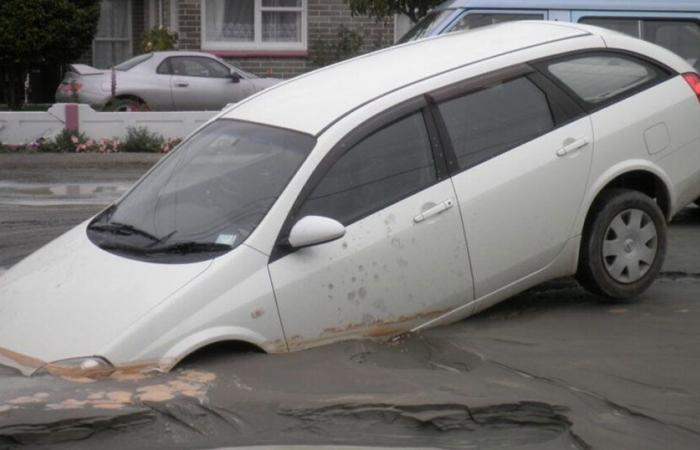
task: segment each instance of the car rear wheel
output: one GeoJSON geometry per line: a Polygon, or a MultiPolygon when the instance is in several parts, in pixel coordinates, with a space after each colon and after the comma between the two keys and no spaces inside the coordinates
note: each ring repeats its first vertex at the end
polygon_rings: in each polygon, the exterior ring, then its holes
{"type": "Polygon", "coordinates": [[[109,103],[105,109],[109,111],[122,112],[147,111],[150,111],[150,109],[146,103],[139,99],[127,98],[117,98],[109,103]]]}
{"type": "Polygon", "coordinates": [[[639,192],[625,189],[611,189],[602,193],[589,214],[582,240],[577,279],[584,288],[598,295],[614,299],[623,300],[633,298],[646,290],[659,274],[666,253],[667,229],[665,219],[658,205],[649,197],[639,192]]]}

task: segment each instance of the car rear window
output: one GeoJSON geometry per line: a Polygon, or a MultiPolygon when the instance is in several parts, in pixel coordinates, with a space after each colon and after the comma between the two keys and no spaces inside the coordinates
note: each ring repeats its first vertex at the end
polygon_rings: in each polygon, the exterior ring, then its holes
{"type": "Polygon", "coordinates": [[[601,54],[597,55],[585,55],[554,62],[547,65],[548,72],[565,85],[581,99],[587,103],[594,105],[607,102],[636,91],[654,82],[663,76],[661,71],[654,66],[643,61],[624,56],[611,54],[601,54]]]}
{"type": "Polygon", "coordinates": [[[554,120],[545,94],[527,78],[521,77],[449,100],[439,105],[439,110],[446,128],[461,171],[465,170],[548,132],[554,128],[554,120]]]}
{"type": "Polygon", "coordinates": [[[151,53],[139,55],[130,59],[119,64],[114,67],[115,70],[123,71],[127,71],[140,64],[151,58],[154,55],[151,53]]]}

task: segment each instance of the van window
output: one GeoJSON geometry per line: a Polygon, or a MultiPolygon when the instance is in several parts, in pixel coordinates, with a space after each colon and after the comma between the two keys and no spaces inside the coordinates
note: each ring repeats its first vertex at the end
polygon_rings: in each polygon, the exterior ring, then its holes
{"type": "Polygon", "coordinates": [[[644,62],[626,57],[610,54],[600,54],[598,55],[585,55],[551,63],[547,65],[547,70],[585,102],[594,105],[614,99],[654,81],[662,76],[660,71],[654,67],[644,62]]]}
{"type": "Polygon", "coordinates": [[[314,189],[297,214],[299,218],[309,215],[318,215],[332,218],[347,225],[425,188],[436,182],[437,178],[430,142],[422,114],[419,112],[392,124],[372,134],[351,148],[332,166],[321,181],[314,189]]]}
{"type": "Polygon", "coordinates": [[[617,31],[652,42],[676,53],[697,69],[700,69],[700,25],[697,21],[683,20],[661,20],[587,17],[580,20],[581,23],[599,26],[617,31]]]}
{"type": "Polygon", "coordinates": [[[472,29],[489,25],[507,22],[523,20],[544,20],[544,15],[540,13],[501,13],[495,12],[493,13],[468,13],[461,18],[450,31],[455,31],[468,29],[472,29]]]}
{"type": "Polygon", "coordinates": [[[527,78],[522,77],[459,97],[440,104],[439,109],[457,158],[460,170],[465,170],[546,133],[554,128],[554,121],[545,94],[527,78]]]}

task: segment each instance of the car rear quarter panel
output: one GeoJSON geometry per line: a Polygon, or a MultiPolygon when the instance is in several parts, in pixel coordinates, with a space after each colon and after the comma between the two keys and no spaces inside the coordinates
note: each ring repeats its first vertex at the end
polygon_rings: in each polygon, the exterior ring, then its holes
{"type": "Polygon", "coordinates": [[[594,156],[588,190],[582,211],[576,226],[575,233],[580,234],[591,206],[597,196],[609,183],[622,174],[637,170],[643,170],[654,174],[666,184],[671,200],[671,216],[698,195],[698,180],[700,165],[700,104],[683,78],[677,76],[665,82],[592,114],[593,129],[595,138],[594,156]],[[668,129],[668,144],[651,155],[645,136],[645,132],[661,124],[668,129]]]}

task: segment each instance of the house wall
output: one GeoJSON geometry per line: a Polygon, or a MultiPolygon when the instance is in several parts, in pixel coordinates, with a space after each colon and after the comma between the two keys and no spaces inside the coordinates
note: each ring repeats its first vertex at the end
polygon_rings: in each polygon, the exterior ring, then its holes
{"type": "MultiPolygon", "coordinates": [[[[333,52],[333,47],[338,45],[341,25],[359,34],[363,41],[359,53],[364,53],[393,44],[394,38],[394,19],[379,21],[363,16],[352,17],[348,6],[344,0],[308,0],[308,48],[306,52],[295,52],[285,56],[283,52],[275,52],[274,54],[237,52],[234,47],[229,51],[213,52],[241,68],[259,75],[283,78],[290,78],[318,67],[322,63],[328,63],[328,58],[323,56],[333,52]]],[[[180,39],[179,43],[180,49],[197,50],[201,49],[201,0],[179,0],[178,26],[180,39]]]]}

